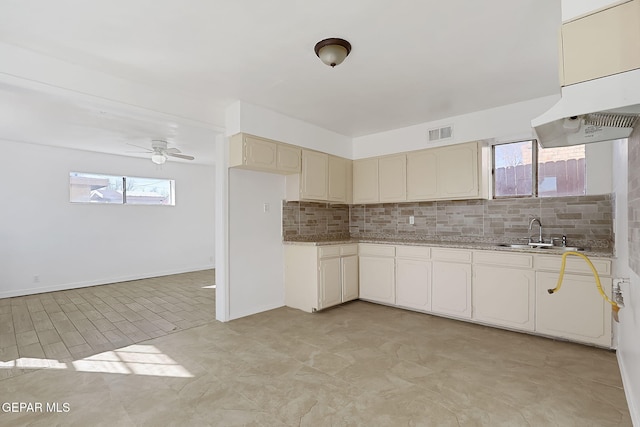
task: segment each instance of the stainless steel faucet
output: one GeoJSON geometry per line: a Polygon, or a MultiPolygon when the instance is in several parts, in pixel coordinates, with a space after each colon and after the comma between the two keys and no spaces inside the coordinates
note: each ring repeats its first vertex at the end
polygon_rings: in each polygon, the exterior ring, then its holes
{"type": "Polygon", "coordinates": [[[535,217],[530,221],[529,228],[529,243],[544,243],[543,240],[543,227],[539,218],[535,217]],[[539,237],[538,242],[533,242],[531,238],[531,233],[533,225],[536,221],[537,222],[539,226],[539,237]]]}

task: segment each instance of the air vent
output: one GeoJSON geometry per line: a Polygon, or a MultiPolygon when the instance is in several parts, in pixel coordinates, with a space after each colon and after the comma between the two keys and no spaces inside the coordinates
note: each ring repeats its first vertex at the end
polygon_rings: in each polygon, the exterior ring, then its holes
{"type": "Polygon", "coordinates": [[[432,142],[451,138],[453,133],[453,129],[451,125],[450,125],[434,129],[430,129],[428,133],[428,142],[432,142]]]}
{"type": "Polygon", "coordinates": [[[589,125],[600,126],[624,128],[633,128],[638,120],[638,116],[629,114],[601,113],[593,113],[585,115],[585,124],[589,125]]]}

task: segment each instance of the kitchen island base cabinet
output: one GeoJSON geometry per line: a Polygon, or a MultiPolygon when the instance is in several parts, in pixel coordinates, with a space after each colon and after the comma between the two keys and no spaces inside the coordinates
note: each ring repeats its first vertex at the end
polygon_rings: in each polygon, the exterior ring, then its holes
{"type": "MultiPolygon", "coordinates": [[[[549,294],[546,290],[556,288],[559,273],[543,272],[538,272],[536,279],[536,332],[543,334],[596,345],[611,347],[612,342],[611,319],[611,305],[603,299],[598,291],[593,276],[588,276],[565,274],[561,288],[557,293],[549,294]]],[[[602,286],[609,297],[611,297],[612,279],[600,277],[602,286]]]]}
{"type": "Polygon", "coordinates": [[[534,317],[535,297],[535,273],[531,270],[508,268],[493,266],[478,265],[474,267],[473,288],[473,318],[478,321],[495,325],[527,331],[533,331],[535,327],[534,317]]]}

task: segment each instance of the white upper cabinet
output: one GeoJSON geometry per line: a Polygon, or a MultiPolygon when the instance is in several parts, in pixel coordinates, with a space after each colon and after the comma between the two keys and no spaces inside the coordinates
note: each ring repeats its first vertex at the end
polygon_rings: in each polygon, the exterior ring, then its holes
{"type": "Polygon", "coordinates": [[[478,153],[478,143],[471,143],[469,144],[461,144],[439,148],[437,154],[437,174],[438,198],[445,199],[455,199],[475,197],[479,196],[478,153]]]}
{"type": "Polygon", "coordinates": [[[428,200],[437,198],[438,194],[437,161],[437,150],[423,150],[421,151],[411,152],[407,154],[407,199],[410,201],[428,200]]]}
{"type": "Polygon", "coordinates": [[[335,156],[329,155],[328,160],[328,200],[332,202],[349,203],[351,199],[351,184],[352,177],[351,160],[335,156]]]}
{"type": "Polygon", "coordinates": [[[297,147],[268,139],[240,133],[235,135],[230,138],[229,154],[229,167],[235,167],[245,169],[268,172],[283,174],[293,174],[300,173],[301,157],[301,149],[297,147]]]}
{"type": "Polygon", "coordinates": [[[302,171],[300,193],[302,199],[326,201],[328,197],[328,176],[329,158],[328,154],[309,150],[302,150],[302,171]]]}
{"type": "Polygon", "coordinates": [[[355,160],[353,163],[353,203],[376,203],[379,201],[378,188],[378,158],[369,158],[365,159],[355,160]]]}
{"type": "Polygon", "coordinates": [[[390,202],[399,202],[406,201],[406,154],[399,154],[401,155],[386,156],[378,159],[378,180],[379,200],[381,203],[390,202]]]}
{"type": "Polygon", "coordinates": [[[634,0],[617,5],[563,24],[561,31],[560,47],[562,55],[560,63],[560,72],[561,84],[565,86],[640,68],[640,10],[640,0],[634,0]]]}

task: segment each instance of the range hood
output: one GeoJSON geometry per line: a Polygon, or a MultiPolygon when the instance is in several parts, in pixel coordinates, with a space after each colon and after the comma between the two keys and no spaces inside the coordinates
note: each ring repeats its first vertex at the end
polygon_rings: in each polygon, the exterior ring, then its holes
{"type": "Polygon", "coordinates": [[[542,147],[557,147],[627,138],[639,122],[640,110],[640,68],[621,73],[563,87],[561,100],[543,114],[532,120],[532,126],[537,134],[538,140],[542,147]]]}

